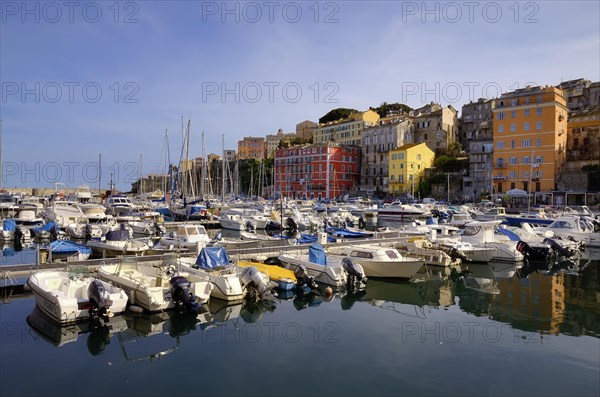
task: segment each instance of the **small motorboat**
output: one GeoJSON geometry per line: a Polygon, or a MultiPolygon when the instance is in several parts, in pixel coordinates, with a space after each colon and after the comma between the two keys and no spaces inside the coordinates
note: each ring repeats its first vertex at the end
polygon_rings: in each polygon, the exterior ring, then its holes
{"type": "Polygon", "coordinates": [[[275,282],[278,289],[287,290],[291,290],[296,286],[297,280],[293,271],[276,265],[271,265],[259,262],[249,261],[237,261],[237,266],[245,268],[254,267],[269,277],[274,282],[275,282]]]}
{"type": "Polygon", "coordinates": [[[124,312],[127,306],[128,298],[124,290],[89,275],[71,273],[67,271],[42,271],[31,275],[27,282],[33,293],[37,306],[54,320],[60,323],[67,323],[89,318],[108,318],[115,314],[124,312]]]}
{"type": "Polygon", "coordinates": [[[203,279],[185,274],[179,273],[174,269],[172,256],[167,254],[160,261],[138,262],[137,257],[124,257],[121,263],[101,266],[97,269],[99,278],[125,289],[129,297],[130,303],[152,312],[176,308],[198,314],[200,309],[198,305],[208,301],[212,285],[207,278],[203,279]]]}

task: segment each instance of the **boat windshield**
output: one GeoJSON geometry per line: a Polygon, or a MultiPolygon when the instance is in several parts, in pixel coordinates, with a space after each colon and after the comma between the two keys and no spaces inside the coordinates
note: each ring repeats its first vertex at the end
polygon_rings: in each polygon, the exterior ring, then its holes
{"type": "Polygon", "coordinates": [[[479,226],[470,226],[465,228],[462,234],[465,236],[472,236],[478,234],[481,229],[481,227],[479,226]]]}

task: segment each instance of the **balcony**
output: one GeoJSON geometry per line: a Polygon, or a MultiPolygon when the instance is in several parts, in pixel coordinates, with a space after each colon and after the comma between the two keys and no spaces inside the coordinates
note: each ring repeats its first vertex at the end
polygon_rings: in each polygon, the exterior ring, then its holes
{"type": "Polygon", "coordinates": [[[495,180],[505,180],[508,178],[505,176],[493,176],[492,179],[495,180]]]}
{"type": "Polygon", "coordinates": [[[503,163],[497,163],[496,165],[495,163],[495,168],[498,168],[503,169],[507,168],[507,164],[503,163]]]}

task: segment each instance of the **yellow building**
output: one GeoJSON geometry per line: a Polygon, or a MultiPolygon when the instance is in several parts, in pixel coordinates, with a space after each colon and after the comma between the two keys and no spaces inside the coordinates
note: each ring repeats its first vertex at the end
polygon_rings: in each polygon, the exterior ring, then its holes
{"type": "Polygon", "coordinates": [[[364,112],[357,112],[352,114],[347,118],[334,121],[328,123],[320,124],[314,129],[313,142],[318,143],[334,142],[343,145],[351,145],[362,146],[362,131],[366,128],[377,124],[380,118],[378,113],[372,110],[368,110],[364,112]]]}
{"type": "Polygon", "coordinates": [[[388,154],[389,168],[389,193],[396,194],[409,193],[413,198],[425,173],[425,169],[433,165],[435,154],[424,142],[418,144],[406,144],[396,149],[390,150],[388,154]]]}
{"type": "Polygon", "coordinates": [[[504,94],[496,100],[493,123],[493,175],[494,193],[501,194],[516,188],[531,192],[548,192],[556,190],[556,181],[565,167],[567,134],[567,117],[568,111],[561,88],[549,86],[543,87],[528,87],[504,94]]]}

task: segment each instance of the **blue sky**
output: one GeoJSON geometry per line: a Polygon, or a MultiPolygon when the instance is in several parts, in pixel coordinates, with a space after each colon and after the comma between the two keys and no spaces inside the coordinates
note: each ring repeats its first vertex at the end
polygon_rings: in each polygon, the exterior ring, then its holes
{"type": "Polygon", "coordinates": [[[139,172],[140,154],[144,173],[161,172],[164,164],[164,133],[168,129],[171,161],[178,161],[181,149],[181,118],[191,121],[190,157],[201,155],[201,133],[205,133],[205,152],[221,153],[223,135],[226,149],[237,149],[237,141],[246,136],[263,136],[279,130],[294,131],[296,123],[308,119],[314,121],[336,106],[363,109],[386,102],[404,102],[413,107],[433,101],[459,108],[467,102],[534,83],[544,85],[582,77],[595,81],[600,80],[600,7],[598,1],[478,2],[396,2],[392,1],[296,2],[208,2],[124,1],[75,2],[71,7],[61,2],[2,2],[0,32],[0,116],[3,122],[2,157],[4,164],[3,187],[28,186],[52,187],[55,181],[74,187],[81,183],[98,186],[96,161],[103,154],[102,188],[107,187],[111,172],[118,187],[126,191],[139,172]]]}

